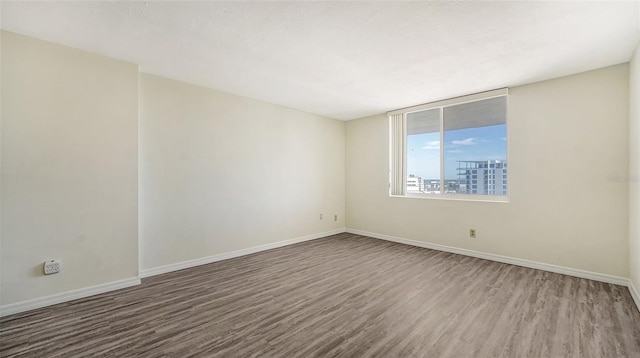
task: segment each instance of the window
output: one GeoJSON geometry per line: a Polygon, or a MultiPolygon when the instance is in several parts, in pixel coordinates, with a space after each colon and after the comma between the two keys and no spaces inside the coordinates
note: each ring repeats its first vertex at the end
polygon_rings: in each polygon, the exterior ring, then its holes
{"type": "Polygon", "coordinates": [[[506,120],[507,90],[503,89],[390,112],[391,158],[391,195],[424,196],[433,196],[453,198],[467,198],[471,195],[483,198],[495,197],[502,201],[507,195],[508,172],[507,151],[507,124],[506,120]]]}

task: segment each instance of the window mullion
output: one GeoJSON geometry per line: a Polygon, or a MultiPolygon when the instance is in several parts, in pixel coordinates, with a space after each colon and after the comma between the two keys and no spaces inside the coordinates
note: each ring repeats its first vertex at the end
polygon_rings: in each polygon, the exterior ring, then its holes
{"type": "Polygon", "coordinates": [[[439,108],[440,119],[440,174],[440,194],[444,194],[444,187],[445,183],[444,174],[444,113],[443,108],[439,108]]]}
{"type": "Polygon", "coordinates": [[[406,187],[408,174],[407,171],[407,123],[406,114],[403,113],[402,116],[402,156],[402,172],[401,170],[402,175],[401,179],[402,185],[402,190],[401,194],[406,196],[406,187]]]}

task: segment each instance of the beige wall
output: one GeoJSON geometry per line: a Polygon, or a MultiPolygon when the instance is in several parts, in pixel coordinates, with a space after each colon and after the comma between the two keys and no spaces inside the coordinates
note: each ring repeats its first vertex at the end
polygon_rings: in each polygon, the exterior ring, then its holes
{"type": "Polygon", "coordinates": [[[602,69],[510,89],[508,114],[510,203],[471,202],[389,197],[388,121],[385,114],[347,122],[347,227],[363,231],[484,252],[628,278],[628,186],[625,180],[628,172],[628,64],[623,64],[602,69]],[[468,238],[468,228],[477,228],[478,239],[468,238]]]}
{"type": "Polygon", "coordinates": [[[630,118],[629,139],[630,143],[629,150],[630,154],[629,187],[630,191],[629,196],[629,207],[630,269],[630,277],[636,290],[640,290],[640,182],[640,43],[630,64],[630,118]]]}
{"type": "Polygon", "coordinates": [[[345,138],[343,122],[137,72],[137,65],[2,31],[2,103],[1,263],[0,306],[6,306],[137,277],[139,266],[148,269],[343,228],[345,215],[345,138]],[[42,275],[42,261],[53,258],[63,260],[63,272],[49,276],[42,275]]]}
{"type": "Polygon", "coordinates": [[[336,229],[344,227],[345,186],[344,123],[339,121],[146,74],[140,74],[140,224],[142,269],[148,269],[336,229]],[[319,220],[319,213],[324,213],[324,220],[319,220]],[[338,214],[338,221],[333,220],[333,214],[338,214]]]}
{"type": "Polygon", "coordinates": [[[137,276],[137,66],[101,56],[2,31],[2,94],[1,155],[2,163],[1,186],[1,289],[0,304],[4,305],[137,276]],[[62,273],[49,276],[42,275],[42,262],[54,258],[63,260],[62,273]]]}

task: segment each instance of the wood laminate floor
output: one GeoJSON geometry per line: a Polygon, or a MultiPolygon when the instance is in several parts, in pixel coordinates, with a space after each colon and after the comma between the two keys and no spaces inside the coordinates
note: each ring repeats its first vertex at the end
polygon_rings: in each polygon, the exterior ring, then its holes
{"type": "Polygon", "coordinates": [[[144,279],[142,285],[7,317],[0,320],[0,357],[459,357],[640,357],[640,315],[625,287],[368,238],[351,234],[338,234],[330,237],[144,279]]]}

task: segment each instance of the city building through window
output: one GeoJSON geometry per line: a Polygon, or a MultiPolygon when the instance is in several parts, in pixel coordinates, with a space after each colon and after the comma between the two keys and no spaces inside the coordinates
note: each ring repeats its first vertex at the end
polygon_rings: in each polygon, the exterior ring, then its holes
{"type": "Polygon", "coordinates": [[[503,89],[409,108],[390,112],[391,148],[391,195],[452,197],[450,198],[483,197],[498,197],[503,200],[508,194],[507,125],[507,90],[503,89]]]}

